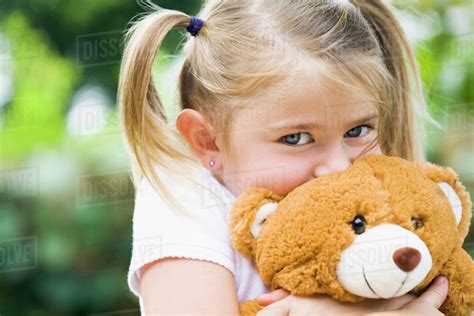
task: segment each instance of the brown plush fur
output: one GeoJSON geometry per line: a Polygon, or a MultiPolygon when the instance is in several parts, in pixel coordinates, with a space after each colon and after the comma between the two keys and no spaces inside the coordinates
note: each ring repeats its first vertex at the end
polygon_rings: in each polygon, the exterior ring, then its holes
{"type": "MultiPolygon", "coordinates": [[[[355,161],[351,168],[312,180],[296,188],[285,197],[277,196],[267,189],[253,188],[238,197],[234,206],[230,222],[230,230],[234,247],[246,257],[253,260],[262,279],[272,290],[282,288],[295,295],[312,295],[320,293],[328,294],[341,301],[356,302],[366,299],[348,292],[337,279],[336,269],[342,251],[351,245],[356,235],[348,223],[357,215],[364,215],[368,228],[384,223],[395,224],[415,233],[426,244],[434,264],[425,279],[410,292],[420,294],[439,273],[449,277],[449,295],[440,310],[447,315],[469,315],[474,308],[474,265],[472,259],[461,247],[469,228],[471,216],[471,202],[469,196],[453,170],[428,163],[414,163],[398,158],[379,155],[366,155],[355,161]],[[250,227],[260,206],[271,201],[278,202],[278,209],[264,221],[258,240],[251,235],[250,227]],[[446,182],[454,188],[462,203],[462,218],[457,226],[450,203],[436,183],[441,181],[446,182]],[[411,220],[414,216],[423,220],[422,228],[414,229],[411,220]]],[[[256,301],[241,303],[241,315],[254,315],[261,308],[256,301]]]]}

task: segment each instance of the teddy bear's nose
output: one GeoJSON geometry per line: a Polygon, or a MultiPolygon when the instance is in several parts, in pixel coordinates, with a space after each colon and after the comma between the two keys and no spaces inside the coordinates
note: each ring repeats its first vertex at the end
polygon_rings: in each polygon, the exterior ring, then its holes
{"type": "Polygon", "coordinates": [[[393,255],[393,259],[396,265],[402,270],[406,272],[409,272],[416,268],[416,267],[419,263],[421,259],[421,255],[419,251],[417,249],[409,247],[405,247],[399,249],[395,251],[393,255]]]}

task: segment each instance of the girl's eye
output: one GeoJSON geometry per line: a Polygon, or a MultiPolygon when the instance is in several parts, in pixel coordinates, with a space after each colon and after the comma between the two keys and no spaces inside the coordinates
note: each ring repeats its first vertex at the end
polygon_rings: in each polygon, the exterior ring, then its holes
{"type": "Polygon", "coordinates": [[[304,133],[300,132],[301,133],[297,133],[284,136],[280,139],[284,142],[290,145],[303,145],[311,141],[311,137],[308,133],[304,133]]]}
{"type": "Polygon", "coordinates": [[[368,132],[370,128],[370,126],[366,125],[361,125],[351,129],[344,134],[344,137],[354,138],[358,137],[362,137],[366,135],[368,132]]]}

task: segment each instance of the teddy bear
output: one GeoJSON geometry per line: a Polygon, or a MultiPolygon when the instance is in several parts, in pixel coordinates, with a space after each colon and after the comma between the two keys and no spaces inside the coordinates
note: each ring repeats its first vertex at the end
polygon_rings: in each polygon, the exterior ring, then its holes
{"type": "MultiPolygon", "coordinates": [[[[384,299],[401,296],[407,293],[420,295],[438,274],[447,275],[449,282],[449,293],[440,310],[447,315],[459,316],[468,315],[474,310],[474,266],[472,258],[462,247],[469,228],[471,217],[471,199],[453,169],[426,162],[413,162],[395,157],[369,154],[358,158],[349,169],[313,179],[297,187],[285,196],[280,196],[265,188],[252,188],[239,195],[233,205],[229,223],[229,229],[233,246],[245,257],[252,260],[263,281],[271,291],[281,287],[294,295],[308,296],[318,294],[326,294],[338,300],[348,302],[359,302],[367,298],[384,299]]],[[[262,308],[255,299],[240,303],[240,315],[254,315],[262,308]]]]}

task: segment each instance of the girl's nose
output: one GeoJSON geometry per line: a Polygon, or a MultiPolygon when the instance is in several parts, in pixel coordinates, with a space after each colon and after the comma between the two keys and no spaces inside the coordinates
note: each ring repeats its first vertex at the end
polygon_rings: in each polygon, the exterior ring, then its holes
{"type": "Polygon", "coordinates": [[[341,145],[337,145],[327,151],[325,155],[323,155],[322,159],[317,159],[316,164],[314,168],[314,177],[316,178],[328,174],[335,172],[342,171],[348,168],[352,165],[352,160],[348,154],[341,145]]]}

